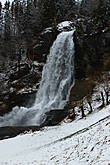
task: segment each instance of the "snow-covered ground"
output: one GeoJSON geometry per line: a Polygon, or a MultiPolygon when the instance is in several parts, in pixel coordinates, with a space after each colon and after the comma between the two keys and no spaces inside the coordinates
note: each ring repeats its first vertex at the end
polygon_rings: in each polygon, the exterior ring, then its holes
{"type": "Polygon", "coordinates": [[[24,135],[20,135],[14,138],[1,141],[0,142],[0,165],[84,165],[109,165],[110,161],[110,106],[109,106],[99,111],[97,109],[97,111],[85,118],[69,123],[61,123],[63,124],[58,126],[52,127],[46,127],[42,130],[38,132],[30,133],[24,135]]]}
{"type": "Polygon", "coordinates": [[[61,31],[65,29],[66,27],[66,29],[69,28],[69,30],[73,30],[74,29],[72,25],[74,23],[70,21],[66,21],[59,23],[57,26],[58,30],[61,31]]]}

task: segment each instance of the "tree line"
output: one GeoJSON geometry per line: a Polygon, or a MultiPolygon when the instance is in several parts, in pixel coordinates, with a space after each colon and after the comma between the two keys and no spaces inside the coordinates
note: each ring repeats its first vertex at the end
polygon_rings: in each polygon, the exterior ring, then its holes
{"type": "Polygon", "coordinates": [[[21,59],[21,57],[24,52],[24,48],[28,50],[28,47],[32,46],[35,42],[41,31],[47,27],[56,25],[60,22],[67,20],[72,20],[77,16],[77,12],[78,6],[75,0],[24,0],[13,0],[11,4],[9,0],[7,0],[3,6],[2,1],[0,1],[0,56],[5,57],[7,56],[11,58],[11,62],[12,61],[14,60],[19,62],[21,59]]]}
{"type": "Polygon", "coordinates": [[[4,7],[0,1],[0,36],[6,40],[8,40],[11,38],[9,37],[24,35],[25,38],[26,36],[26,39],[30,39],[30,35],[32,37],[37,35],[43,29],[56,23],[66,20],[73,20],[76,15],[77,6],[75,0],[67,0],[69,1],[63,0],[18,0],[14,0],[11,4],[8,0],[4,5],[4,7]]]}

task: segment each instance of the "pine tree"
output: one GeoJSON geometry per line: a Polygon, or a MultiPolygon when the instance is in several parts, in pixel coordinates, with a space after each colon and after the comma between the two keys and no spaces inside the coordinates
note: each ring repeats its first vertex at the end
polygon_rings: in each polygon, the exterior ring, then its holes
{"type": "Polygon", "coordinates": [[[1,17],[2,7],[2,3],[0,1],[0,15],[1,17]]]}
{"type": "Polygon", "coordinates": [[[66,20],[74,20],[75,16],[76,17],[78,10],[78,6],[75,0],[67,0],[69,1],[65,0],[56,0],[56,7],[57,13],[56,14],[56,18],[58,21],[59,22],[66,20]]]}
{"type": "Polygon", "coordinates": [[[2,3],[0,1],[0,37],[2,37],[3,27],[3,20],[2,7],[2,3]]]}
{"type": "Polygon", "coordinates": [[[42,0],[39,0],[38,3],[38,7],[40,15],[40,19],[42,20],[42,24],[43,28],[45,28],[49,26],[51,26],[52,23],[56,14],[55,0],[44,0],[46,1],[42,0]]]}
{"type": "Polygon", "coordinates": [[[6,1],[4,9],[4,39],[6,40],[10,40],[11,34],[11,24],[10,11],[10,2],[8,1],[6,1]]]}
{"type": "Polygon", "coordinates": [[[105,1],[101,0],[99,0],[99,2],[96,10],[94,11],[93,18],[95,18],[95,23],[98,27],[102,29],[106,26],[107,26],[109,21],[110,15],[110,1],[106,0],[105,1]]]}

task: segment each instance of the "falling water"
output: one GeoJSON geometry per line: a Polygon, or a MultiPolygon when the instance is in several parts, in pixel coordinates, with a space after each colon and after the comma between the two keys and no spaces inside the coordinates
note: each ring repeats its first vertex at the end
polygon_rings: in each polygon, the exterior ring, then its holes
{"type": "Polygon", "coordinates": [[[38,91],[36,95],[36,99],[34,104],[31,108],[21,107],[22,108],[17,107],[13,108],[12,112],[2,117],[0,117],[0,126],[11,126],[15,125],[19,126],[28,125],[26,126],[35,125],[40,125],[43,121],[45,112],[49,111],[53,109],[63,109],[67,102],[68,101],[71,87],[74,85],[74,50],[73,35],[74,31],[69,31],[71,32],[63,32],[59,34],[56,40],[50,50],[47,61],[43,69],[42,77],[38,91]]]}

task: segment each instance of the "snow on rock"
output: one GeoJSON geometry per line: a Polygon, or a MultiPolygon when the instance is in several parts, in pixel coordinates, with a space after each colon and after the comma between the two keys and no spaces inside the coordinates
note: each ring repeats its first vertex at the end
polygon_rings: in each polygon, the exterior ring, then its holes
{"type": "Polygon", "coordinates": [[[61,31],[65,29],[68,29],[69,27],[69,30],[73,30],[74,28],[72,26],[73,22],[69,21],[65,21],[60,23],[57,25],[58,30],[61,31]]]}
{"type": "Polygon", "coordinates": [[[56,165],[100,165],[108,165],[110,162],[110,106],[107,107],[100,111],[95,112],[86,118],[68,123],[64,123],[60,126],[50,127],[46,127],[41,131],[33,133],[29,133],[24,135],[20,135],[15,138],[0,141],[0,150],[1,148],[0,157],[0,165],[56,165]]]}
{"type": "Polygon", "coordinates": [[[52,27],[49,27],[45,29],[42,33],[42,34],[51,33],[52,31],[52,27]]]}

